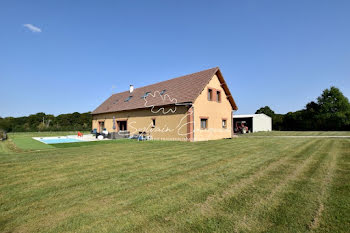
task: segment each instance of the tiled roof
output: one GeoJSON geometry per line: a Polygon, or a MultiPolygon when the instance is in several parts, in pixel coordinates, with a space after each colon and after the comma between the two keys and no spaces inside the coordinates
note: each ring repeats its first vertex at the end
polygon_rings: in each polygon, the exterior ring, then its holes
{"type": "Polygon", "coordinates": [[[132,93],[128,91],[114,94],[93,111],[92,114],[96,114],[121,111],[144,108],[152,106],[160,106],[177,103],[186,103],[191,102],[193,103],[214,75],[217,74],[230,101],[233,109],[237,109],[237,108],[218,67],[217,67],[187,75],[146,86],[134,89],[132,93]],[[146,98],[142,98],[147,92],[151,92],[146,98]],[[163,95],[160,94],[163,90],[163,95]]]}

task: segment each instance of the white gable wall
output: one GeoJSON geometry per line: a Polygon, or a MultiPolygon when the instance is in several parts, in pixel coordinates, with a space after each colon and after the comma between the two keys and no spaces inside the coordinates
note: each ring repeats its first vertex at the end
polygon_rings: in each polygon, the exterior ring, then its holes
{"type": "Polygon", "coordinates": [[[253,117],[253,132],[266,131],[271,131],[272,129],[272,121],[271,117],[267,116],[264,114],[255,114],[253,117]]]}

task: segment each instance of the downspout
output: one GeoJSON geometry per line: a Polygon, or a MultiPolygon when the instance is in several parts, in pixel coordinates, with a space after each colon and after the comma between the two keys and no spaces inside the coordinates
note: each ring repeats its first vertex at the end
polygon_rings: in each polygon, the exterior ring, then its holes
{"type": "Polygon", "coordinates": [[[192,128],[193,142],[195,141],[195,122],[194,111],[194,107],[192,104],[193,118],[193,123],[192,127],[194,128],[192,128]]]}

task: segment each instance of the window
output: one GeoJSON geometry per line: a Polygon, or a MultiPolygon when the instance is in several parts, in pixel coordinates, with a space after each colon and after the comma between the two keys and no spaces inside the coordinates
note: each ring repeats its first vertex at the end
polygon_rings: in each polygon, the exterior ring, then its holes
{"type": "Polygon", "coordinates": [[[226,119],[222,119],[222,128],[227,128],[227,120],[226,119]]]}
{"type": "Polygon", "coordinates": [[[201,118],[200,122],[201,124],[201,129],[207,129],[208,127],[208,119],[206,118],[201,118]]]}
{"type": "Polygon", "coordinates": [[[221,102],[221,92],[219,91],[216,92],[217,96],[216,94],[217,102],[221,102]]]}
{"type": "Polygon", "coordinates": [[[123,102],[127,102],[131,100],[130,99],[134,96],[130,96],[123,102]]]}
{"type": "Polygon", "coordinates": [[[152,120],[152,127],[155,127],[156,125],[156,119],[154,117],[152,120]]]}
{"type": "Polygon", "coordinates": [[[164,95],[164,94],[166,90],[165,89],[161,91],[160,94],[160,95],[164,95]]]}
{"type": "Polygon", "coordinates": [[[213,92],[212,89],[208,89],[208,101],[212,101],[212,97],[213,97],[212,94],[213,96],[213,92]]]}
{"type": "Polygon", "coordinates": [[[147,92],[140,98],[142,99],[147,97],[151,92],[147,92]]]}

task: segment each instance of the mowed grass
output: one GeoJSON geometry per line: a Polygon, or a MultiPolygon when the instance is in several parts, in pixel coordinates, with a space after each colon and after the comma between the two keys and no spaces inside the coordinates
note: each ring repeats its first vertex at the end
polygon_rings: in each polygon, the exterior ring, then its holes
{"type": "MultiPolygon", "coordinates": [[[[10,143],[14,143],[16,147],[17,151],[19,151],[24,150],[22,151],[31,150],[42,150],[55,148],[51,145],[45,144],[36,140],[32,139],[32,137],[45,137],[62,136],[71,135],[75,135],[78,133],[75,131],[63,131],[65,132],[59,131],[61,132],[32,132],[26,133],[28,132],[10,133],[8,134],[10,143]]],[[[89,133],[87,132],[82,132],[85,133],[89,133]]],[[[0,150],[1,152],[1,147],[0,150]]]]}
{"type": "Polygon", "coordinates": [[[350,136],[350,131],[271,131],[269,132],[259,132],[247,134],[244,134],[244,136],[350,136]]]}
{"type": "Polygon", "coordinates": [[[38,151],[14,152],[10,154],[3,151],[1,155],[0,172],[0,231],[5,232],[198,232],[347,232],[350,227],[350,186],[350,140],[345,138],[257,138],[241,137],[236,139],[193,143],[179,142],[139,142],[128,140],[105,144],[94,144],[38,151]]]}

